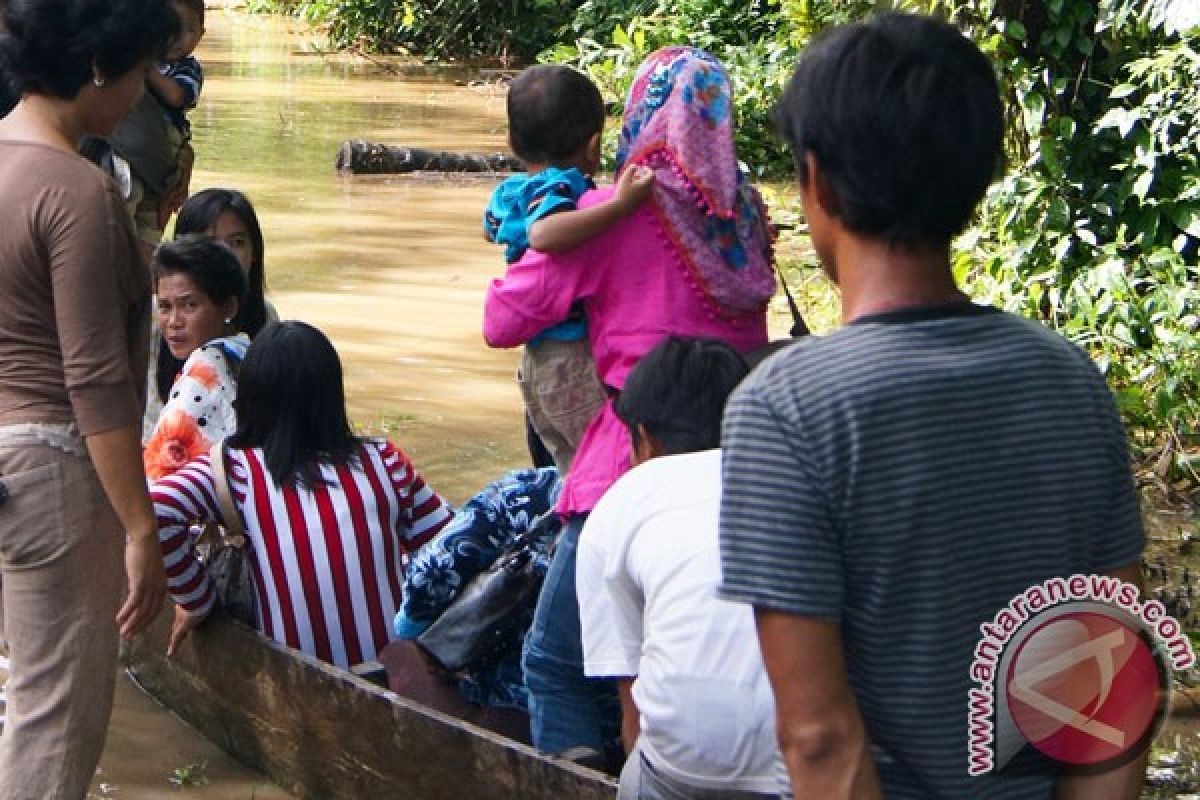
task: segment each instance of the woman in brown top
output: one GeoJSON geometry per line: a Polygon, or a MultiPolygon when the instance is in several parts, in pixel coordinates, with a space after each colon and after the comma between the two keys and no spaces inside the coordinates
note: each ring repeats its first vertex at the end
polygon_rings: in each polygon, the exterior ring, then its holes
{"type": "Polygon", "coordinates": [[[146,71],[179,28],[178,17],[164,0],[8,0],[0,5],[0,67],[21,97],[0,125],[0,349],[0,647],[6,641],[11,661],[6,720],[0,740],[0,800],[35,797],[74,800],[84,796],[103,747],[115,677],[118,633],[129,638],[154,619],[162,604],[164,579],[156,527],[142,474],[139,441],[148,342],[149,278],[115,184],[75,153],[82,135],[107,136],[142,93],[146,71]],[[129,596],[120,603],[127,575],[129,596]]]}

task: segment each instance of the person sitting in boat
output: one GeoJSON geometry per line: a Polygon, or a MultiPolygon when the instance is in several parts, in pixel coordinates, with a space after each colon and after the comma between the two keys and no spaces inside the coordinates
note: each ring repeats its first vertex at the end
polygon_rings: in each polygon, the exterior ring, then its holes
{"type": "MultiPolygon", "coordinates": [[[[234,406],[239,424],[223,450],[230,493],[250,545],[251,576],[257,598],[256,621],[260,631],[277,641],[340,667],[349,667],[373,660],[394,636],[390,624],[401,604],[405,560],[450,524],[456,514],[422,478],[406,455],[391,442],[354,435],[346,413],[342,368],[336,349],[322,332],[302,322],[288,321],[267,326],[245,353],[234,406]]],[[[185,533],[190,522],[220,521],[214,475],[208,452],[151,487],[170,590],[178,608],[168,651],[172,652],[217,603],[213,583],[197,559],[193,540],[185,533]]],[[[464,507],[460,524],[487,524],[501,537],[506,525],[525,526],[552,507],[557,491],[556,473],[545,469],[525,493],[502,494],[507,512],[493,516],[464,507]]],[[[480,504],[498,489],[495,483],[478,496],[480,504]]]]}
{"type": "MultiPolygon", "coordinates": [[[[181,207],[175,222],[175,239],[191,234],[203,234],[212,237],[226,245],[236,256],[247,279],[246,290],[233,321],[238,329],[253,339],[267,323],[279,320],[278,312],[265,295],[264,239],[255,209],[246,195],[234,189],[211,188],[192,194],[181,207]]],[[[165,344],[163,331],[156,327],[152,337],[148,396],[143,424],[143,441],[149,440],[171,393],[173,384],[183,368],[185,361],[176,357],[165,344]]]]}
{"type": "Polygon", "coordinates": [[[193,234],[160,245],[154,256],[157,325],[172,356],[183,363],[142,454],[146,476],[153,481],[178,470],[235,429],[234,401],[238,368],[251,340],[238,330],[238,318],[247,285],[245,274],[232,250],[211,237],[193,234]]]}
{"type": "Polygon", "coordinates": [[[621,702],[622,740],[628,755],[620,779],[619,799],[715,796],[729,800],[768,800],[779,797],[783,767],[775,737],[773,699],[757,640],[751,609],[716,597],[720,575],[718,528],[721,494],[721,424],[726,399],[748,372],[747,362],[731,347],[717,340],[672,336],[653,349],[631,370],[614,410],[630,434],[633,467],[603,495],[585,524],[579,545],[576,575],[585,675],[616,679],[621,702]]]}

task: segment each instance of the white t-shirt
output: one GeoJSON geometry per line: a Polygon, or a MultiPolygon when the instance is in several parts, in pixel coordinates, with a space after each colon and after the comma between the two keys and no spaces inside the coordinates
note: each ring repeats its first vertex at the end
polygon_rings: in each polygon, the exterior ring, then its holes
{"type": "Polygon", "coordinates": [[[759,652],[751,606],[723,601],[714,594],[720,579],[718,524],[721,489],[721,450],[653,458],[622,476],[597,503],[581,533],[576,574],[586,675],[597,677],[636,676],[632,693],[640,714],[641,745],[647,759],[666,776],[697,787],[776,793],[779,789],[779,755],[775,736],[773,699],[759,652]]]}

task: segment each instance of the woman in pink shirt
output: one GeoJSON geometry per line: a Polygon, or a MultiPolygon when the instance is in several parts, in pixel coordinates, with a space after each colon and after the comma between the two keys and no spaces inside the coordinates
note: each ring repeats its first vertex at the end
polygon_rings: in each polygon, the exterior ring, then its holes
{"type": "MultiPolygon", "coordinates": [[[[575,547],[586,515],[612,483],[629,468],[630,442],[611,405],[636,361],[669,334],[718,338],[745,352],[766,344],[766,305],[774,291],[770,232],[762,200],[740,172],[733,141],[731,88],[726,73],[714,56],[694,48],[672,47],[653,53],[643,64],[630,91],[618,151],[618,171],[641,164],[655,171],[653,197],[634,213],[573,251],[551,255],[530,251],[488,288],[483,335],[492,347],[516,347],[566,317],[573,303],[583,303],[598,376],[609,389],[610,399],[587,429],[568,475],[558,510],[567,518],[526,645],[523,665],[531,694],[532,742],[542,751],[596,759],[615,736],[616,706],[611,686],[583,677],[574,576],[575,547]]],[[[612,189],[592,189],[579,200],[579,209],[607,200],[612,189]]]]}

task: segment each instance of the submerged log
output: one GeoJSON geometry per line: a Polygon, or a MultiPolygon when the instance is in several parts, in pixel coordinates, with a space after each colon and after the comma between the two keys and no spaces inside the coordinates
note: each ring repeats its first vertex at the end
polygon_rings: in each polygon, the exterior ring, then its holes
{"type": "Polygon", "coordinates": [[[417,148],[398,147],[356,139],[344,141],[337,152],[336,169],[357,174],[385,174],[408,173],[423,171],[442,172],[524,172],[525,166],[518,158],[504,153],[479,154],[447,152],[417,148]]]}

